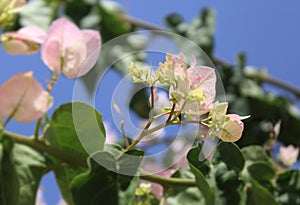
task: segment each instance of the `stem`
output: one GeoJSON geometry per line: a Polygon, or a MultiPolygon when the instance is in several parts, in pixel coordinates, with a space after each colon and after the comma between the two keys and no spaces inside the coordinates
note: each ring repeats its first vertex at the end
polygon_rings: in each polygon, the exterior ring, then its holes
{"type": "Polygon", "coordinates": [[[10,137],[12,139],[17,143],[29,146],[30,147],[42,152],[46,152],[62,160],[63,161],[70,163],[77,166],[87,167],[86,159],[85,158],[78,155],[72,154],[68,152],[59,149],[50,145],[48,145],[44,142],[35,140],[34,139],[27,136],[21,135],[14,133],[6,131],[3,131],[3,135],[6,136],[10,137]]]}
{"type": "Polygon", "coordinates": [[[166,121],[166,122],[170,122],[174,113],[176,105],[177,104],[173,103],[171,111],[167,120],[166,121]]]}
{"type": "Polygon", "coordinates": [[[38,140],[39,134],[39,130],[41,123],[41,119],[42,118],[38,119],[35,126],[34,135],[34,140],[38,140]]]}
{"type": "MultiPolygon", "coordinates": [[[[34,149],[42,152],[46,152],[59,159],[65,162],[67,162],[75,166],[83,167],[87,167],[87,163],[85,158],[81,156],[64,151],[52,146],[53,145],[48,145],[44,142],[34,140],[30,137],[10,132],[6,131],[3,131],[3,135],[4,135],[11,138],[12,139],[17,143],[21,144],[26,145],[34,149]]],[[[195,186],[196,184],[195,180],[188,179],[170,178],[163,177],[141,170],[141,178],[150,181],[160,184],[163,186],[179,186],[188,187],[195,186]]]]}
{"type": "Polygon", "coordinates": [[[150,86],[151,97],[150,95],[151,99],[151,104],[150,107],[151,105],[151,110],[154,109],[154,90],[153,86],[150,86]]]}
{"type": "Polygon", "coordinates": [[[123,137],[126,147],[130,146],[129,145],[129,142],[124,129],[124,120],[122,120],[120,124],[120,128],[122,132],[123,137]]]}
{"type": "MultiPolygon", "coordinates": [[[[49,94],[50,95],[52,91],[54,85],[58,80],[59,76],[53,75],[53,73],[51,73],[51,78],[50,82],[49,82],[47,87],[47,91],[49,94]]],[[[34,139],[37,140],[38,140],[39,135],[39,131],[41,123],[42,118],[39,118],[36,123],[35,129],[34,132],[34,139]]]]}
{"type": "Polygon", "coordinates": [[[124,152],[124,153],[134,148],[143,138],[144,137],[149,134],[147,130],[148,130],[152,123],[153,119],[154,100],[154,90],[153,86],[150,86],[150,90],[151,94],[150,99],[151,97],[151,103],[150,118],[144,128],[141,134],[128,146],[127,147],[124,152]],[[146,133],[148,134],[145,134],[146,133]]]}
{"type": "Polygon", "coordinates": [[[257,74],[246,74],[246,76],[250,78],[254,78],[259,80],[276,86],[288,91],[292,93],[298,98],[300,98],[300,90],[297,88],[287,83],[271,77],[270,76],[266,76],[257,74]]]}
{"type": "Polygon", "coordinates": [[[170,186],[179,187],[177,186],[185,187],[189,187],[196,186],[196,184],[195,180],[191,179],[172,178],[168,178],[156,175],[154,175],[144,170],[141,170],[141,176],[140,176],[142,179],[157,183],[162,185],[166,187],[170,186]]]}
{"type": "Polygon", "coordinates": [[[147,130],[148,130],[148,129],[151,125],[152,121],[150,119],[144,128],[141,134],[128,146],[127,147],[124,151],[123,153],[124,153],[134,148],[143,138],[144,137],[149,134],[147,130]],[[145,134],[146,133],[148,134],[145,134]]]}
{"type": "Polygon", "coordinates": [[[154,30],[150,32],[156,33],[155,32],[155,30],[165,32],[169,32],[169,31],[165,29],[154,25],[145,21],[140,20],[130,16],[125,15],[124,14],[123,19],[131,24],[139,27],[148,29],[149,30],[154,30]]]}

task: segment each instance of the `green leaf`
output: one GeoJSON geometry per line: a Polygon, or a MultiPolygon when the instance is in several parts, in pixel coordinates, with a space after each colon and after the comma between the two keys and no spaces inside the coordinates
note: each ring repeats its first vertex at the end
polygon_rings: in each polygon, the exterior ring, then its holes
{"type": "Polygon", "coordinates": [[[245,159],[245,160],[254,162],[257,161],[268,161],[270,160],[266,153],[261,146],[256,145],[252,145],[250,146],[249,146],[242,148],[242,153],[245,159]]]}
{"type": "Polygon", "coordinates": [[[234,143],[226,142],[221,142],[217,147],[216,151],[213,157],[212,164],[217,165],[221,162],[223,162],[227,165],[228,169],[233,170],[238,173],[242,171],[244,166],[245,161],[243,156],[239,148],[234,143]]]}
{"type": "Polygon", "coordinates": [[[174,194],[170,194],[172,195],[167,198],[168,205],[181,205],[185,204],[192,205],[206,205],[204,198],[205,200],[205,198],[199,190],[200,189],[193,187],[189,187],[191,188],[186,188],[179,191],[174,194]]]}
{"type": "Polygon", "coordinates": [[[36,194],[38,189],[39,183],[42,177],[46,172],[47,166],[47,160],[43,154],[27,146],[18,144],[13,144],[12,148],[8,149],[3,149],[2,143],[0,145],[0,149],[2,153],[1,163],[0,170],[1,168],[0,183],[0,205],[10,205],[15,204],[22,205],[35,204],[36,194]]]}
{"type": "Polygon", "coordinates": [[[65,14],[71,17],[74,22],[78,25],[79,25],[79,22],[87,15],[88,15],[92,8],[92,5],[84,1],[80,0],[73,0],[71,1],[67,1],[65,5],[65,14]]]}
{"type": "Polygon", "coordinates": [[[300,190],[300,171],[298,170],[289,170],[280,174],[278,177],[276,181],[276,197],[280,204],[285,205],[296,204],[300,204],[300,194],[299,196],[300,190]]]}
{"type": "Polygon", "coordinates": [[[59,2],[54,0],[51,4],[47,4],[45,1],[41,0],[32,0],[28,2],[24,8],[20,13],[20,24],[23,26],[31,26],[33,25],[41,28],[45,30],[47,30],[51,22],[55,17],[56,16],[53,16],[55,8],[57,7],[59,2]]]}
{"type": "Polygon", "coordinates": [[[252,184],[248,184],[246,185],[247,189],[247,193],[246,191],[247,197],[247,199],[246,204],[249,205],[279,205],[279,204],[275,199],[271,193],[257,182],[254,180],[250,180],[252,184]]]}
{"type": "MultiPolygon", "coordinates": [[[[183,187],[175,187],[167,191],[167,201],[169,205],[180,205],[184,204],[193,205],[205,205],[205,199],[203,195],[197,187],[191,187],[187,188],[183,187]]],[[[171,176],[175,178],[188,179],[195,179],[195,178],[194,174],[190,171],[185,169],[180,168],[171,176]]]]}
{"type": "MultiPolygon", "coordinates": [[[[247,163],[247,167],[253,164],[254,163],[261,162],[265,164],[269,168],[265,167],[265,168],[272,172],[271,175],[273,175],[273,171],[269,170],[272,169],[274,170],[273,161],[269,158],[267,154],[261,146],[256,145],[253,145],[249,146],[242,148],[242,152],[245,159],[247,163]]],[[[261,166],[265,166],[264,165],[259,164],[258,166],[261,168],[261,166]]]]}
{"type": "MultiPolygon", "coordinates": [[[[215,23],[215,13],[212,9],[204,8],[200,13],[192,22],[191,24],[188,24],[184,22],[182,17],[179,15],[174,13],[166,17],[166,21],[167,25],[171,30],[172,31],[180,35],[189,39],[194,42],[205,51],[205,53],[211,56],[213,51],[214,42],[213,33],[214,35],[215,23]]],[[[186,45],[179,45],[180,49],[186,45]]]]}
{"type": "MultiPolygon", "coordinates": [[[[44,135],[48,143],[55,147],[70,153],[84,157],[88,157],[87,151],[90,153],[103,150],[105,139],[105,130],[102,121],[102,116],[92,107],[84,103],[75,102],[62,105],[56,109],[48,125],[44,131],[44,135]]],[[[75,167],[66,164],[60,165],[61,161],[57,159],[52,158],[55,163],[60,164],[54,170],[55,176],[63,196],[68,204],[73,204],[72,195],[70,191],[70,184],[74,177],[81,173],[85,172],[88,169],[75,167]]]]}
{"type": "Polygon", "coordinates": [[[11,149],[7,149],[4,143],[0,145],[0,150],[2,154],[0,170],[0,204],[5,205],[7,205],[18,204],[20,191],[19,186],[20,188],[20,183],[19,183],[17,174],[15,166],[13,165],[11,153],[11,149]]]}
{"type": "Polygon", "coordinates": [[[238,87],[240,91],[240,93],[244,96],[248,97],[252,97],[257,98],[264,97],[265,94],[262,88],[262,87],[259,86],[258,83],[253,80],[249,79],[242,79],[244,80],[240,80],[238,87]]]}
{"type": "Polygon", "coordinates": [[[245,161],[243,156],[239,148],[234,143],[224,142],[220,142],[216,149],[215,153],[212,160],[213,168],[213,172],[212,174],[216,183],[215,189],[216,195],[216,200],[218,200],[218,204],[238,204],[242,199],[242,188],[244,185],[243,181],[239,178],[244,167],[245,161]]]}
{"type": "Polygon", "coordinates": [[[102,121],[102,116],[92,107],[84,103],[78,102],[74,102],[61,105],[61,106],[56,109],[48,125],[44,131],[44,135],[48,143],[56,147],[69,152],[86,157],[88,156],[86,150],[87,148],[90,153],[98,151],[103,150],[105,139],[105,130],[102,121]]]}
{"type": "Polygon", "coordinates": [[[276,175],[274,168],[269,163],[262,161],[258,161],[260,162],[256,162],[247,167],[249,173],[255,180],[260,181],[269,181],[273,179],[276,175]]]}
{"type": "Polygon", "coordinates": [[[101,16],[101,23],[100,21],[101,27],[101,35],[103,39],[104,42],[124,34],[128,33],[132,31],[132,29],[131,25],[126,22],[123,18],[122,15],[124,15],[124,11],[121,8],[116,2],[110,1],[101,1],[98,8],[99,8],[99,12],[101,16]]]}
{"type": "Polygon", "coordinates": [[[99,152],[92,156],[90,160],[90,169],[89,171],[78,176],[73,180],[71,186],[75,204],[78,205],[95,204],[99,204],[122,205],[133,204],[135,199],[135,192],[138,182],[139,177],[135,176],[119,174],[118,172],[123,171],[130,168],[133,174],[136,174],[142,158],[144,152],[136,150],[132,150],[134,151],[127,152],[128,155],[136,156],[138,160],[134,161],[133,160],[129,161],[127,157],[121,157],[118,161],[114,156],[107,152],[99,152]],[[99,159],[102,162],[99,165],[99,159]],[[110,167],[108,169],[104,167],[110,167]]]}
{"type": "Polygon", "coordinates": [[[187,156],[188,162],[192,172],[194,173],[196,180],[196,182],[197,186],[202,193],[205,198],[206,204],[211,204],[211,205],[215,204],[214,193],[212,189],[206,179],[204,175],[201,171],[202,167],[205,166],[202,162],[199,161],[199,157],[201,152],[201,146],[199,145],[200,146],[196,147],[193,148],[189,151],[187,156]]]}
{"type": "Polygon", "coordinates": [[[12,152],[13,157],[13,161],[16,171],[18,177],[19,185],[19,205],[23,205],[34,204],[36,198],[36,194],[38,189],[39,183],[42,177],[46,173],[47,165],[47,160],[43,154],[27,146],[18,144],[14,144],[12,152]]]}

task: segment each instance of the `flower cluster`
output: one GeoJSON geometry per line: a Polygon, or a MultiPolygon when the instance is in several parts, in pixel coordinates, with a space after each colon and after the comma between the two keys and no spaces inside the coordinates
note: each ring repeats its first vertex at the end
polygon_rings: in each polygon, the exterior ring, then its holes
{"type": "Polygon", "coordinates": [[[189,69],[187,67],[183,53],[180,55],[180,59],[167,53],[166,57],[166,61],[164,63],[160,63],[156,75],[160,83],[170,85],[169,93],[171,101],[176,104],[176,109],[181,111],[185,115],[199,116],[209,112],[215,97],[216,93],[215,87],[216,81],[216,75],[214,69],[206,66],[196,66],[196,61],[195,57],[192,57],[189,69]]]}
{"type": "MultiPolygon", "coordinates": [[[[133,76],[133,82],[144,82],[152,86],[157,82],[168,85],[169,87],[169,101],[173,104],[173,108],[167,108],[163,110],[170,112],[170,114],[177,113],[184,115],[188,119],[199,119],[199,123],[209,128],[209,132],[208,136],[212,138],[218,137],[222,140],[228,142],[233,142],[238,140],[241,138],[243,129],[244,128],[242,120],[248,118],[249,116],[244,117],[234,114],[227,114],[228,103],[226,102],[221,103],[215,102],[216,90],[216,72],[214,68],[196,65],[196,60],[193,56],[188,67],[186,63],[184,55],[181,53],[179,57],[170,54],[166,54],[165,62],[159,64],[159,66],[154,75],[149,74],[150,71],[138,69],[133,63],[129,69],[129,70],[133,76]]],[[[178,120],[171,116],[171,119],[178,120]]]]}
{"type": "MultiPolygon", "coordinates": [[[[52,83],[53,79],[57,80],[59,75],[62,73],[69,78],[77,78],[87,73],[95,64],[100,53],[101,41],[99,32],[91,30],[80,30],[77,26],[66,19],[63,18],[55,20],[46,32],[39,28],[34,26],[25,27],[15,32],[8,32],[1,35],[0,38],[3,48],[10,54],[23,54],[27,55],[36,53],[41,47],[41,57],[46,66],[56,75],[52,75],[52,83]]],[[[52,85],[50,83],[46,92],[40,83],[33,78],[33,71],[27,72],[18,74],[14,76],[6,82],[0,88],[0,120],[7,116],[7,120],[13,119],[19,122],[29,122],[41,118],[46,111],[51,107],[53,100],[50,94],[52,85]]],[[[4,11],[15,8],[19,8],[24,1],[18,1],[4,1],[0,3],[0,10],[4,11]]]]}

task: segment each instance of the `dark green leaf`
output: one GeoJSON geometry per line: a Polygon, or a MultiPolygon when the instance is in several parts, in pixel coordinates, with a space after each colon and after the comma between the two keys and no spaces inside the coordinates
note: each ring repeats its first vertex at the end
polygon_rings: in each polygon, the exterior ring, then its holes
{"type": "Polygon", "coordinates": [[[273,179],[274,178],[276,174],[274,168],[269,163],[262,161],[258,162],[255,162],[249,166],[247,168],[249,173],[255,180],[260,181],[269,181],[273,179]]]}
{"type": "Polygon", "coordinates": [[[215,153],[213,157],[212,163],[217,166],[220,162],[224,162],[228,168],[229,170],[233,170],[238,173],[243,169],[245,161],[243,156],[239,148],[233,143],[225,142],[221,142],[218,146],[215,153]]]}
{"type": "Polygon", "coordinates": [[[2,154],[0,170],[0,201],[2,205],[7,205],[18,204],[19,200],[20,189],[20,185],[17,174],[16,169],[13,163],[13,158],[11,155],[11,150],[6,148],[4,144],[0,144],[0,151],[2,154]]]}
{"type": "Polygon", "coordinates": [[[188,153],[187,157],[191,170],[194,174],[196,179],[196,182],[197,186],[202,193],[205,198],[206,204],[210,204],[213,205],[215,204],[214,193],[212,189],[201,171],[202,166],[203,168],[203,163],[199,161],[199,157],[201,152],[201,147],[200,145],[197,147],[195,147],[191,149],[188,153]]]}
{"type": "Polygon", "coordinates": [[[293,170],[289,170],[279,175],[276,181],[277,190],[276,193],[277,200],[283,205],[287,205],[300,204],[300,194],[299,196],[300,190],[300,171],[293,170]]]}
{"type": "Polygon", "coordinates": [[[0,183],[0,204],[6,205],[10,205],[15,204],[22,205],[35,204],[36,194],[38,189],[39,183],[43,175],[46,172],[47,164],[45,156],[39,152],[38,152],[27,146],[18,144],[14,144],[10,149],[3,149],[2,143],[0,146],[0,150],[2,153],[1,163],[0,170],[1,168],[0,183]]]}
{"type": "Polygon", "coordinates": [[[279,204],[268,190],[266,189],[257,182],[254,180],[250,180],[251,182],[251,184],[247,184],[247,200],[246,204],[249,205],[279,205],[279,204]]]}
{"type": "Polygon", "coordinates": [[[91,11],[92,7],[93,6],[89,4],[84,1],[80,0],[74,0],[70,1],[66,1],[68,2],[65,4],[65,14],[71,17],[74,22],[78,25],[81,20],[82,19],[91,11]]]}
{"type": "Polygon", "coordinates": [[[132,28],[130,24],[123,19],[122,15],[124,15],[124,13],[121,9],[121,8],[116,2],[102,1],[99,6],[99,10],[101,17],[101,35],[103,39],[104,43],[105,42],[111,39],[130,32],[132,31],[132,28]]]}
{"type": "Polygon", "coordinates": [[[115,157],[107,152],[99,152],[94,155],[90,160],[90,169],[89,171],[78,176],[72,181],[72,192],[74,199],[75,205],[98,204],[123,205],[133,204],[135,197],[135,192],[138,182],[138,176],[124,175],[117,172],[119,171],[123,171],[129,168],[130,165],[131,173],[136,174],[138,168],[142,158],[143,152],[135,150],[126,153],[132,156],[136,156],[138,160],[134,162],[130,162],[121,157],[120,160],[116,160],[115,157]],[[100,159],[101,163],[98,163],[100,159]],[[105,168],[108,167],[109,169],[105,168]]]}

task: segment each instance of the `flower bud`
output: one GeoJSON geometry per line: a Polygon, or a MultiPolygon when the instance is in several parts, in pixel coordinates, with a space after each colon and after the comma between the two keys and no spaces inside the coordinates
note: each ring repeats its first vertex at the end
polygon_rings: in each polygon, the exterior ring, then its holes
{"type": "Polygon", "coordinates": [[[31,26],[26,27],[22,28],[16,32],[8,32],[1,35],[1,39],[3,48],[7,53],[12,54],[21,54],[28,55],[36,53],[39,49],[41,43],[43,43],[43,42],[46,37],[46,32],[41,29],[37,27],[31,26]]]}

